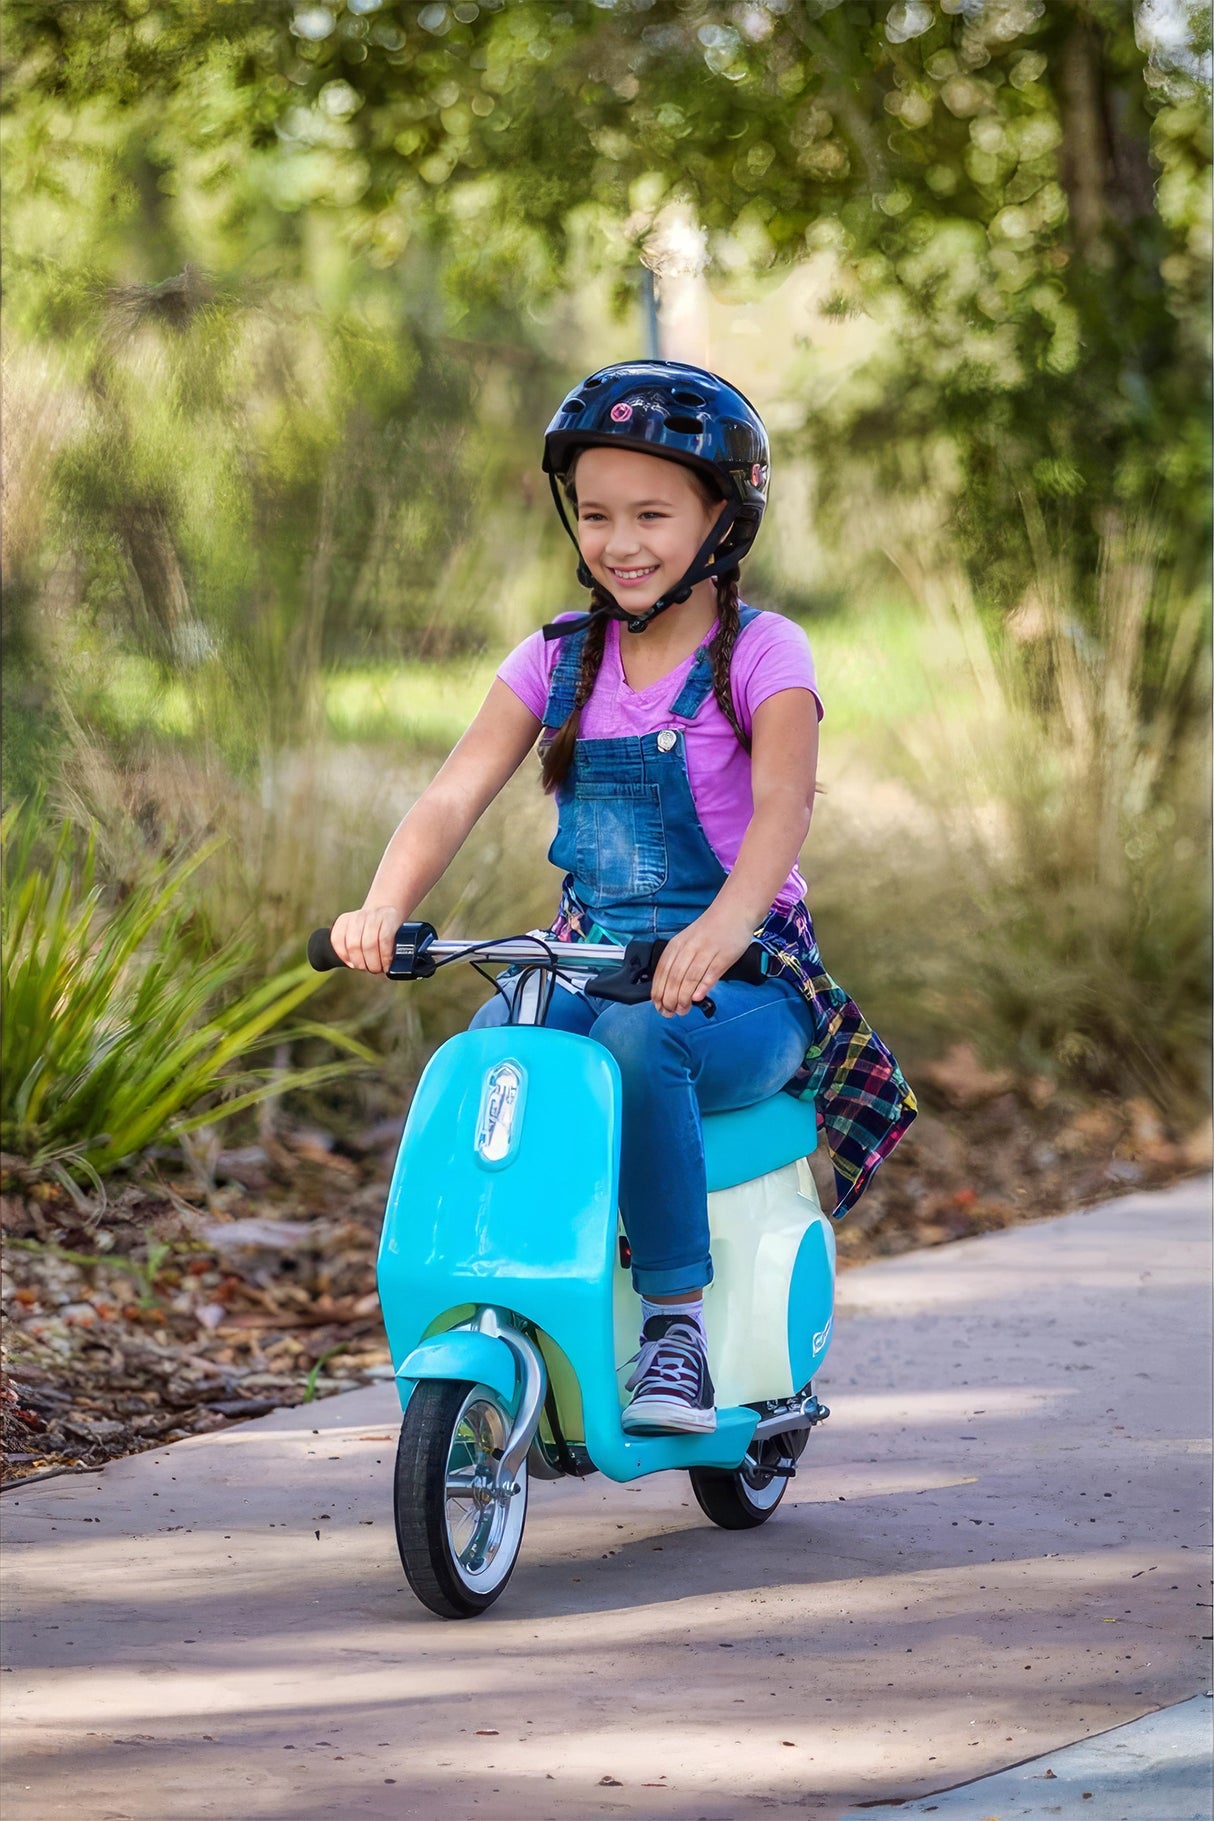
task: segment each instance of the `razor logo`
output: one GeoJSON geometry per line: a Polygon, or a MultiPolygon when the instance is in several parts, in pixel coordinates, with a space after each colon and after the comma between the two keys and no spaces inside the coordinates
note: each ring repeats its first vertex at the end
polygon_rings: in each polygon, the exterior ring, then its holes
{"type": "Polygon", "coordinates": [[[507,1061],[499,1064],[487,1074],[483,1086],[474,1146],[482,1160],[489,1166],[500,1166],[508,1160],[517,1142],[521,1122],[519,1118],[525,1077],[517,1064],[507,1061]]]}
{"type": "Polygon", "coordinates": [[[813,1334],[813,1351],[815,1355],[825,1350],[830,1337],[833,1325],[833,1314],[821,1330],[813,1334]]]}
{"type": "Polygon", "coordinates": [[[633,407],[626,403],[618,403],[611,408],[610,417],[613,422],[620,423],[628,422],[632,415],[633,407]]]}

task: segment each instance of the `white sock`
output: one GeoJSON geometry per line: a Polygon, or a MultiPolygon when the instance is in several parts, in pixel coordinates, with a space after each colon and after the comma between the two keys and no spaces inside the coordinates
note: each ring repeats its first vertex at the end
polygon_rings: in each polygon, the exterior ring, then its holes
{"type": "Polygon", "coordinates": [[[654,1301],[642,1296],[642,1329],[654,1315],[675,1315],[695,1326],[702,1341],[706,1344],[706,1333],[704,1323],[703,1298],[701,1294],[696,1300],[676,1303],[654,1301]]]}

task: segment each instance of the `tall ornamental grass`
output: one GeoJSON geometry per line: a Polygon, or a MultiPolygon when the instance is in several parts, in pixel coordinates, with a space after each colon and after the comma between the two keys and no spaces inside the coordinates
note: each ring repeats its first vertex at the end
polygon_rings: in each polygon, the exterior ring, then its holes
{"type": "Polygon", "coordinates": [[[1203,602],[1173,598],[1148,527],[1109,527],[1094,584],[1094,611],[1081,617],[1066,572],[1042,559],[1036,583],[1008,624],[983,618],[957,565],[941,560],[903,567],[923,610],[922,649],[947,648],[951,664],[933,675],[935,706],[895,729],[881,756],[900,776],[903,809],[881,843],[866,850],[858,888],[855,853],[843,851],[828,814],[810,842],[824,952],[880,1022],[921,1052],[968,1036],[994,1061],[1098,1091],[1126,1095],[1145,1091],[1178,1122],[1198,1118],[1206,1102],[1210,1019],[1209,708],[1208,617],[1203,602]]]}
{"type": "Polygon", "coordinates": [[[36,1166],[97,1181],[148,1149],[225,1119],[286,1090],[317,1087],[372,1056],[345,1032],[297,1017],[321,979],[304,964],[247,985],[248,951],[230,943],[209,954],[190,904],[190,884],[215,847],[204,847],[184,861],[150,863],[122,894],[108,894],[98,876],[95,839],[62,824],[46,848],[39,804],[12,807],[3,817],[3,1014],[0,1143],[36,1166]],[[293,1071],[258,1061],[266,1049],[320,1036],[348,1055],[293,1071]]]}

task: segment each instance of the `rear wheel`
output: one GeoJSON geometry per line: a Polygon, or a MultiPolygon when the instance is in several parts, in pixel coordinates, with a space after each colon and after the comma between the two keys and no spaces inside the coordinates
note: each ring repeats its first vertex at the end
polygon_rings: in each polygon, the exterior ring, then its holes
{"type": "Polygon", "coordinates": [[[526,1462],[521,1464],[510,1487],[499,1484],[499,1462],[511,1429],[511,1414],[497,1393],[485,1386],[435,1379],[417,1383],[406,1408],[398,1445],[394,1486],[394,1510],[398,1548],[409,1584],[421,1602],[440,1617],[465,1618],[484,1612],[502,1593],[517,1561],[525,1521],[528,1483],[526,1462]]]}
{"type": "Polygon", "coordinates": [[[710,1520],[722,1528],[740,1530],[756,1527],[767,1521],[781,1502],[795,1466],[807,1442],[808,1428],[766,1438],[759,1444],[754,1463],[735,1470],[699,1468],[688,1470],[692,1491],[701,1509],[710,1520]]]}

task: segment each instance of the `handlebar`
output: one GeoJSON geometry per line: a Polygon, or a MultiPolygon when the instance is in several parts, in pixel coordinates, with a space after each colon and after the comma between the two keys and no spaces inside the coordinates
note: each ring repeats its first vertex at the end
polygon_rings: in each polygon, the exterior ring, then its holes
{"type": "MultiPolygon", "coordinates": [[[[413,975],[398,973],[391,978],[426,977],[435,970],[425,968],[424,961],[432,959],[436,968],[461,959],[493,965],[528,965],[574,967],[580,970],[609,969],[622,963],[626,952],[624,946],[559,941],[545,937],[518,936],[483,940],[439,940],[429,924],[402,926],[402,930],[422,930],[423,936],[412,944],[423,964],[413,975]]],[[[329,929],[314,930],[307,943],[307,960],[317,972],[346,967],[332,947],[329,929]]]]}
{"type": "MultiPolygon", "coordinates": [[[[621,1003],[642,1003],[650,997],[653,977],[669,938],[638,938],[624,946],[560,941],[536,934],[484,940],[440,940],[429,922],[402,923],[395,936],[393,958],[386,972],[389,978],[406,979],[432,976],[438,967],[463,959],[495,965],[596,972],[598,977],[588,982],[585,990],[591,996],[621,1003]]],[[[723,979],[758,984],[767,976],[769,954],[757,941],[723,975],[723,979]]],[[[325,971],[346,966],[333,950],[329,929],[318,929],[308,938],[307,957],[314,970],[325,971]]],[[[699,1003],[709,1016],[716,1010],[710,997],[699,1003]]]]}

